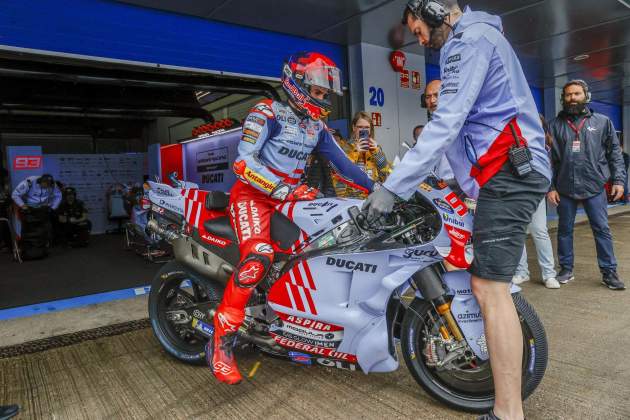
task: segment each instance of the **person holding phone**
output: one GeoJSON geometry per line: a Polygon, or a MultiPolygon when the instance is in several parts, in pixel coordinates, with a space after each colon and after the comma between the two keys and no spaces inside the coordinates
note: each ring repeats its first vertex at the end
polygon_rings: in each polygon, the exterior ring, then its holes
{"type": "MultiPolygon", "coordinates": [[[[355,114],[352,120],[352,130],[350,138],[346,140],[338,137],[337,142],[344,151],[349,159],[363,170],[372,181],[383,183],[391,171],[392,168],[382,149],[377,143],[374,138],[374,127],[370,116],[367,112],[361,111],[355,114]]],[[[331,167],[331,175],[334,188],[338,197],[364,199],[367,195],[366,193],[353,187],[352,183],[347,182],[345,178],[339,174],[331,167]]]]}

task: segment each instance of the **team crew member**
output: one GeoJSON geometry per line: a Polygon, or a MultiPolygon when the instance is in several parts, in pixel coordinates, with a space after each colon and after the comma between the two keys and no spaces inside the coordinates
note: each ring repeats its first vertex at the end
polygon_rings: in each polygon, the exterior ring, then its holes
{"type": "Polygon", "coordinates": [[[557,281],[564,284],[574,279],[573,231],[577,207],[581,201],[586,212],[595,238],[598,264],[602,275],[602,284],[613,290],[624,290],[625,286],[617,273],[617,262],[614,254],[612,237],[608,223],[607,198],[604,185],[610,177],[612,181],[613,200],[617,200],[623,197],[626,174],[619,141],[612,123],[606,116],[592,111],[585,105],[591,100],[587,84],[580,80],[572,80],[564,86],[562,99],[563,109],[550,125],[553,142],[552,150],[553,178],[552,190],[548,195],[550,201],[558,207],[559,220],[558,227],[558,257],[561,268],[557,281]]]}
{"type": "Polygon", "coordinates": [[[373,183],[362,170],[352,164],[338,145],[321,119],[327,116],[331,109],[329,94],[342,94],[340,71],[332,60],[318,53],[300,53],[290,57],[284,66],[282,74],[282,86],[288,96],[288,103],[265,100],[255,105],[245,120],[234,171],[239,179],[231,190],[229,207],[232,225],[237,233],[241,258],[236,271],[229,280],[214,318],[215,335],[207,347],[207,358],[214,375],[222,382],[234,384],[242,380],[232,353],[234,335],[244,319],[244,309],[255,287],[266,274],[275,257],[270,238],[270,220],[276,205],[286,201],[312,200],[318,195],[317,189],[299,183],[308,157],[315,152],[326,158],[347,183],[353,184],[367,192],[372,190],[373,183]]]}
{"type": "Polygon", "coordinates": [[[89,241],[89,235],[91,228],[91,222],[87,219],[88,213],[87,209],[82,201],[76,198],[76,190],[72,187],[65,187],[63,193],[63,200],[56,212],[57,214],[62,243],[74,246],[87,246],[89,241]]]}
{"type": "MultiPolygon", "coordinates": [[[[374,139],[374,127],[370,115],[363,111],[356,113],[352,120],[352,132],[350,138],[346,140],[339,138],[337,142],[347,155],[350,160],[363,169],[366,173],[373,181],[383,183],[391,171],[391,166],[386,157],[382,149],[374,139]],[[362,130],[369,133],[366,139],[359,138],[362,130]]],[[[337,197],[354,198],[363,199],[367,196],[365,192],[358,190],[341,178],[332,170],[331,176],[337,197]]]]}
{"type": "Polygon", "coordinates": [[[60,205],[62,198],[61,191],[57,187],[52,176],[48,174],[38,176],[32,176],[25,179],[17,185],[12,194],[12,198],[15,204],[22,209],[29,207],[42,207],[47,206],[54,210],[60,205]]]}
{"type": "Polygon", "coordinates": [[[474,259],[471,267],[473,292],[481,307],[495,388],[495,408],[483,418],[518,420],[524,419],[521,396],[522,334],[518,318],[509,290],[525,242],[526,228],[550,184],[549,160],[544,145],[545,137],[528,84],[516,55],[504,36],[500,18],[481,12],[473,12],[468,8],[462,13],[455,0],[413,0],[408,3],[404,15],[404,22],[423,46],[441,49],[440,63],[442,85],[437,109],[423,131],[417,144],[407,153],[382,186],[369,196],[363,207],[371,220],[391,211],[397,197],[410,199],[420,181],[426,177],[445,152],[461,188],[472,198],[477,198],[477,209],[473,235],[474,259]]]}

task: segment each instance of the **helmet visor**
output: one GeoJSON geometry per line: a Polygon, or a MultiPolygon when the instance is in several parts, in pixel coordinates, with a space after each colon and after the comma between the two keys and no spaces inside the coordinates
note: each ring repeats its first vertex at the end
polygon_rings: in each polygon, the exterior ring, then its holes
{"type": "Polygon", "coordinates": [[[332,93],[342,96],[343,94],[341,87],[341,75],[340,71],[337,67],[324,65],[318,65],[306,69],[304,73],[304,83],[311,86],[315,86],[327,89],[332,93]]]}

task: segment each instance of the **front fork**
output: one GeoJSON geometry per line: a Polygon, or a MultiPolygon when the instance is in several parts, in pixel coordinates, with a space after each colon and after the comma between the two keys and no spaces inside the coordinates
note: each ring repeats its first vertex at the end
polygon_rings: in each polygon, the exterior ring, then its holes
{"type": "Polygon", "coordinates": [[[445,271],[441,264],[434,264],[423,269],[415,273],[412,277],[411,285],[420,292],[424,299],[432,303],[441,317],[442,317],[446,324],[439,327],[440,334],[444,340],[450,340],[451,336],[458,342],[462,343],[465,339],[451,311],[451,303],[445,299],[446,291],[443,286],[442,275],[445,271]]]}

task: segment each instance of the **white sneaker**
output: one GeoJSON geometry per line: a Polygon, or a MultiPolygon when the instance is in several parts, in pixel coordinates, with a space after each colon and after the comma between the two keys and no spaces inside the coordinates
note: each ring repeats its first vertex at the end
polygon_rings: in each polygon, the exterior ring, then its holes
{"type": "Polygon", "coordinates": [[[560,284],[555,277],[550,277],[552,278],[544,279],[543,282],[546,288],[551,289],[558,289],[561,287],[560,284]]]}
{"type": "Polygon", "coordinates": [[[530,279],[529,275],[522,275],[518,274],[513,276],[512,281],[513,284],[517,285],[521,284],[530,280],[530,279]]]}

